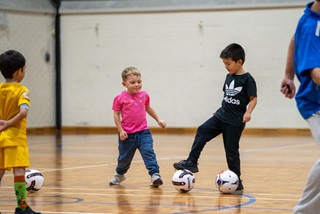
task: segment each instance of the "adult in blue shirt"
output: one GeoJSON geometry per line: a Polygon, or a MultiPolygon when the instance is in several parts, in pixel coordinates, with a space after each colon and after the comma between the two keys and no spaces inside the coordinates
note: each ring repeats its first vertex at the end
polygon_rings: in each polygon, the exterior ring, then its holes
{"type": "MultiPolygon", "coordinates": [[[[291,40],[289,46],[285,74],[281,84],[281,92],[288,98],[292,98],[295,96],[297,107],[301,115],[308,122],[312,134],[318,145],[320,146],[320,65],[320,0],[316,0],[307,4],[303,14],[298,23],[294,36],[291,40]],[[296,75],[300,83],[297,94],[293,80],[295,75],[296,75]]],[[[292,211],[296,214],[320,213],[320,160],[318,160],[310,170],[302,195],[297,205],[292,211]]]]}

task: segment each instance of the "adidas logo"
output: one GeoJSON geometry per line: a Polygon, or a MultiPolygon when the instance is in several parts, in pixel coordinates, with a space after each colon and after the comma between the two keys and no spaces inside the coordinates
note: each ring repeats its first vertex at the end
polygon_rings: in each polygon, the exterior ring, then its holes
{"type": "Polygon", "coordinates": [[[230,83],[229,87],[227,84],[225,87],[225,91],[227,96],[225,98],[224,96],[224,101],[231,104],[240,105],[240,100],[235,99],[231,98],[236,95],[240,92],[241,92],[242,88],[243,87],[238,87],[234,88],[234,80],[230,83]],[[230,96],[232,97],[227,97],[230,96]]]}
{"type": "Polygon", "coordinates": [[[230,83],[229,87],[226,83],[225,89],[226,95],[230,96],[234,96],[240,92],[241,92],[242,88],[243,87],[238,87],[234,88],[234,80],[230,83]]]}

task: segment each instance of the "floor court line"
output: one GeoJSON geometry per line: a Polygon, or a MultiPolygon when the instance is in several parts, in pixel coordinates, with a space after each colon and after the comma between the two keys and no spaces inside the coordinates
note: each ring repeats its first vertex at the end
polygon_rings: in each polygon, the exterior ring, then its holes
{"type": "MultiPolygon", "coordinates": [[[[88,165],[72,167],[62,168],[49,169],[45,169],[41,170],[42,173],[47,172],[60,171],[73,170],[80,169],[84,169],[98,167],[104,167],[113,165],[117,165],[117,162],[114,162],[110,163],[102,164],[88,165]]],[[[171,158],[165,157],[167,158],[157,158],[158,161],[167,160],[175,159],[178,157],[169,157],[171,158]]],[[[139,160],[132,161],[132,163],[143,163],[143,159],[139,160]]],[[[8,174],[8,173],[3,176],[12,176],[12,173],[8,174]]]]}

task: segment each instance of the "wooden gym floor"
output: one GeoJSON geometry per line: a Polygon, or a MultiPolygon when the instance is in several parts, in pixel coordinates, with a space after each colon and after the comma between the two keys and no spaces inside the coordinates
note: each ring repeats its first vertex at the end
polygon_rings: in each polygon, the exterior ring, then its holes
{"type": "MultiPolygon", "coordinates": [[[[28,139],[31,163],[31,168],[40,170],[45,178],[45,184],[39,192],[33,193],[28,193],[28,203],[35,210],[45,213],[65,214],[88,213],[94,214],[103,213],[153,213],[172,213],[181,214],[186,213],[271,214],[282,214],[291,213],[300,196],[309,169],[319,157],[319,149],[309,134],[294,134],[286,135],[263,131],[256,134],[243,134],[240,145],[242,168],[242,178],[245,189],[243,193],[225,194],[220,194],[215,187],[214,180],[218,172],[227,168],[224,153],[221,137],[217,137],[208,143],[202,153],[199,163],[200,172],[195,174],[196,181],[194,189],[188,193],[178,193],[171,184],[171,179],[174,172],[172,164],[187,157],[194,138],[194,133],[172,134],[165,134],[153,133],[154,145],[164,184],[159,188],[151,188],[149,176],[138,151],[127,174],[127,179],[119,186],[110,187],[108,183],[114,174],[118,155],[116,134],[67,134],[57,138],[54,134],[42,135],[30,135],[28,139]]],[[[13,189],[13,178],[11,172],[7,172],[3,179],[0,191],[0,210],[1,214],[13,213],[15,206],[15,197],[13,189]]]]}

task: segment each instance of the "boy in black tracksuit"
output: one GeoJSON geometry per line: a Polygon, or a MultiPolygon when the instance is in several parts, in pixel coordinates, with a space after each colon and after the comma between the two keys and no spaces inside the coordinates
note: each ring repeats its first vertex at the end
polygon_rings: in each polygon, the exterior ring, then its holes
{"type": "Polygon", "coordinates": [[[243,66],[245,59],[245,54],[244,49],[239,45],[234,43],[229,45],[221,52],[220,56],[228,72],[223,86],[224,96],[221,107],[217,110],[211,118],[198,127],[196,135],[188,158],[179,162],[173,164],[175,169],[187,169],[194,173],[199,171],[198,168],[198,161],[200,154],[207,142],[222,133],[228,168],[232,171],[236,173],[239,178],[239,185],[237,190],[243,190],[242,180],[240,178],[241,174],[239,148],[239,143],[241,135],[246,123],[250,121],[252,112],[257,104],[257,93],[256,82],[252,76],[244,70],[243,66]]]}

